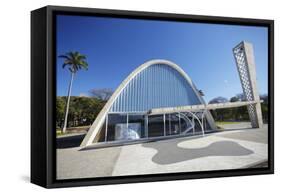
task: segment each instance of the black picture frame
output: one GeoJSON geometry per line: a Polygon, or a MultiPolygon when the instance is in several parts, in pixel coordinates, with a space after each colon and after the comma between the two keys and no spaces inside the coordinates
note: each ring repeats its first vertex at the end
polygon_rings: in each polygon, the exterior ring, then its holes
{"type": "Polygon", "coordinates": [[[205,16],[178,14],[145,12],[117,10],[53,6],[47,6],[31,12],[31,182],[38,185],[48,188],[114,184],[159,181],[163,181],[187,179],[221,177],[267,174],[274,174],[274,73],[274,20],[253,19],[224,17],[205,16]],[[270,110],[268,115],[269,121],[268,130],[268,156],[269,164],[267,168],[240,169],[234,170],[225,170],[201,172],[191,172],[143,175],[115,177],[94,178],[65,180],[56,180],[56,135],[54,130],[55,122],[55,114],[56,78],[55,68],[56,60],[56,38],[55,34],[56,30],[55,14],[60,14],[83,15],[91,15],[108,17],[131,18],[154,20],[176,21],[217,24],[225,24],[255,26],[263,26],[268,28],[268,72],[269,106],[270,110]]]}

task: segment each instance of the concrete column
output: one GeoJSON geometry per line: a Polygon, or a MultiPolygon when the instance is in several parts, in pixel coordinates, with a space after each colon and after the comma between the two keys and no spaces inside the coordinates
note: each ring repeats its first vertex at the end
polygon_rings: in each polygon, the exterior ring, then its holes
{"type": "Polygon", "coordinates": [[[165,116],[167,115],[163,114],[163,118],[164,126],[164,136],[166,136],[166,121],[165,123],[166,117],[165,116]]]}
{"type": "MultiPolygon", "coordinates": [[[[247,101],[259,101],[260,99],[257,83],[256,74],[256,67],[254,57],[253,45],[244,41],[243,41],[237,45],[233,50],[234,55],[241,83],[243,90],[244,95],[247,101]]],[[[253,128],[258,128],[263,126],[261,107],[260,103],[256,103],[258,104],[250,104],[247,106],[250,119],[253,128]]]]}
{"type": "Polygon", "coordinates": [[[145,137],[148,138],[148,115],[145,115],[145,137]]]}

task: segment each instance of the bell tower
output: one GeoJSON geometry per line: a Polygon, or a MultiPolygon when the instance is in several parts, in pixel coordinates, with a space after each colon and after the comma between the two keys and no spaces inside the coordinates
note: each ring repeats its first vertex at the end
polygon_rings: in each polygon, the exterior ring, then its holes
{"type": "Polygon", "coordinates": [[[242,42],[238,44],[234,49],[233,47],[233,52],[242,87],[244,95],[247,101],[257,101],[257,103],[255,104],[250,104],[247,106],[250,120],[253,128],[259,128],[263,126],[262,114],[261,109],[260,98],[258,90],[256,75],[256,67],[254,58],[254,54],[253,45],[250,43],[243,41],[242,42]]]}

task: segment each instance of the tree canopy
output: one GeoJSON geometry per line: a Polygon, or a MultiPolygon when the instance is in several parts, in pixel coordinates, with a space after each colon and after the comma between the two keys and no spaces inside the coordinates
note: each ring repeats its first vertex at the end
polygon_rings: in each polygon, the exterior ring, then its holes
{"type": "MultiPolygon", "coordinates": [[[[68,126],[71,127],[91,125],[94,121],[99,113],[106,103],[108,101],[101,98],[95,97],[82,97],[72,96],[71,99],[69,113],[68,126]]],[[[242,106],[242,107],[222,109],[212,110],[211,112],[213,116],[216,121],[248,121],[249,119],[247,108],[246,106],[242,106]]],[[[64,118],[64,113],[66,102],[66,96],[61,96],[56,98],[56,120],[57,128],[61,128],[63,124],[64,118]]],[[[268,95],[261,95],[261,100],[265,100],[261,105],[264,122],[267,122],[268,118],[268,95]]],[[[240,101],[237,95],[229,99],[222,97],[217,97],[210,101],[211,102],[216,103],[229,101],[232,102],[240,101]]]]}
{"type": "Polygon", "coordinates": [[[83,69],[88,69],[88,63],[86,61],[86,56],[76,51],[74,52],[69,52],[64,55],[60,55],[59,57],[64,59],[63,66],[62,66],[63,68],[68,67],[70,72],[72,73],[76,73],[78,70],[83,69]]]}
{"type": "MultiPolygon", "coordinates": [[[[216,121],[249,121],[249,117],[248,113],[247,106],[241,106],[243,107],[238,107],[223,109],[212,110],[211,112],[213,116],[216,121]]],[[[228,100],[227,98],[219,96],[209,101],[209,104],[220,103],[228,102],[232,102],[245,101],[245,97],[243,93],[241,93],[232,97],[228,100]]],[[[268,96],[266,95],[262,95],[261,94],[260,99],[264,101],[261,105],[262,113],[264,122],[268,122],[268,96]]]]}
{"type": "MultiPolygon", "coordinates": [[[[105,105],[106,101],[95,98],[83,97],[72,96],[71,99],[69,111],[68,124],[69,127],[82,126],[91,125],[103,107],[105,105]]],[[[56,108],[57,128],[61,128],[63,124],[64,118],[64,113],[66,102],[66,96],[61,96],[63,97],[57,97],[56,100],[56,108]]]]}

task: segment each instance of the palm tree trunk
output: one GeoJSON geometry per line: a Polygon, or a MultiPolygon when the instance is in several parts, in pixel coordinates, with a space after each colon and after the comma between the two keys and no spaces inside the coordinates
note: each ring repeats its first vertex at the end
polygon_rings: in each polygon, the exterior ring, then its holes
{"type": "Polygon", "coordinates": [[[66,131],[68,116],[69,109],[70,99],[71,92],[72,86],[74,75],[73,71],[71,74],[71,79],[69,84],[68,93],[67,102],[65,111],[65,115],[64,124],[62,132],[65,133],[66,131]]]}

